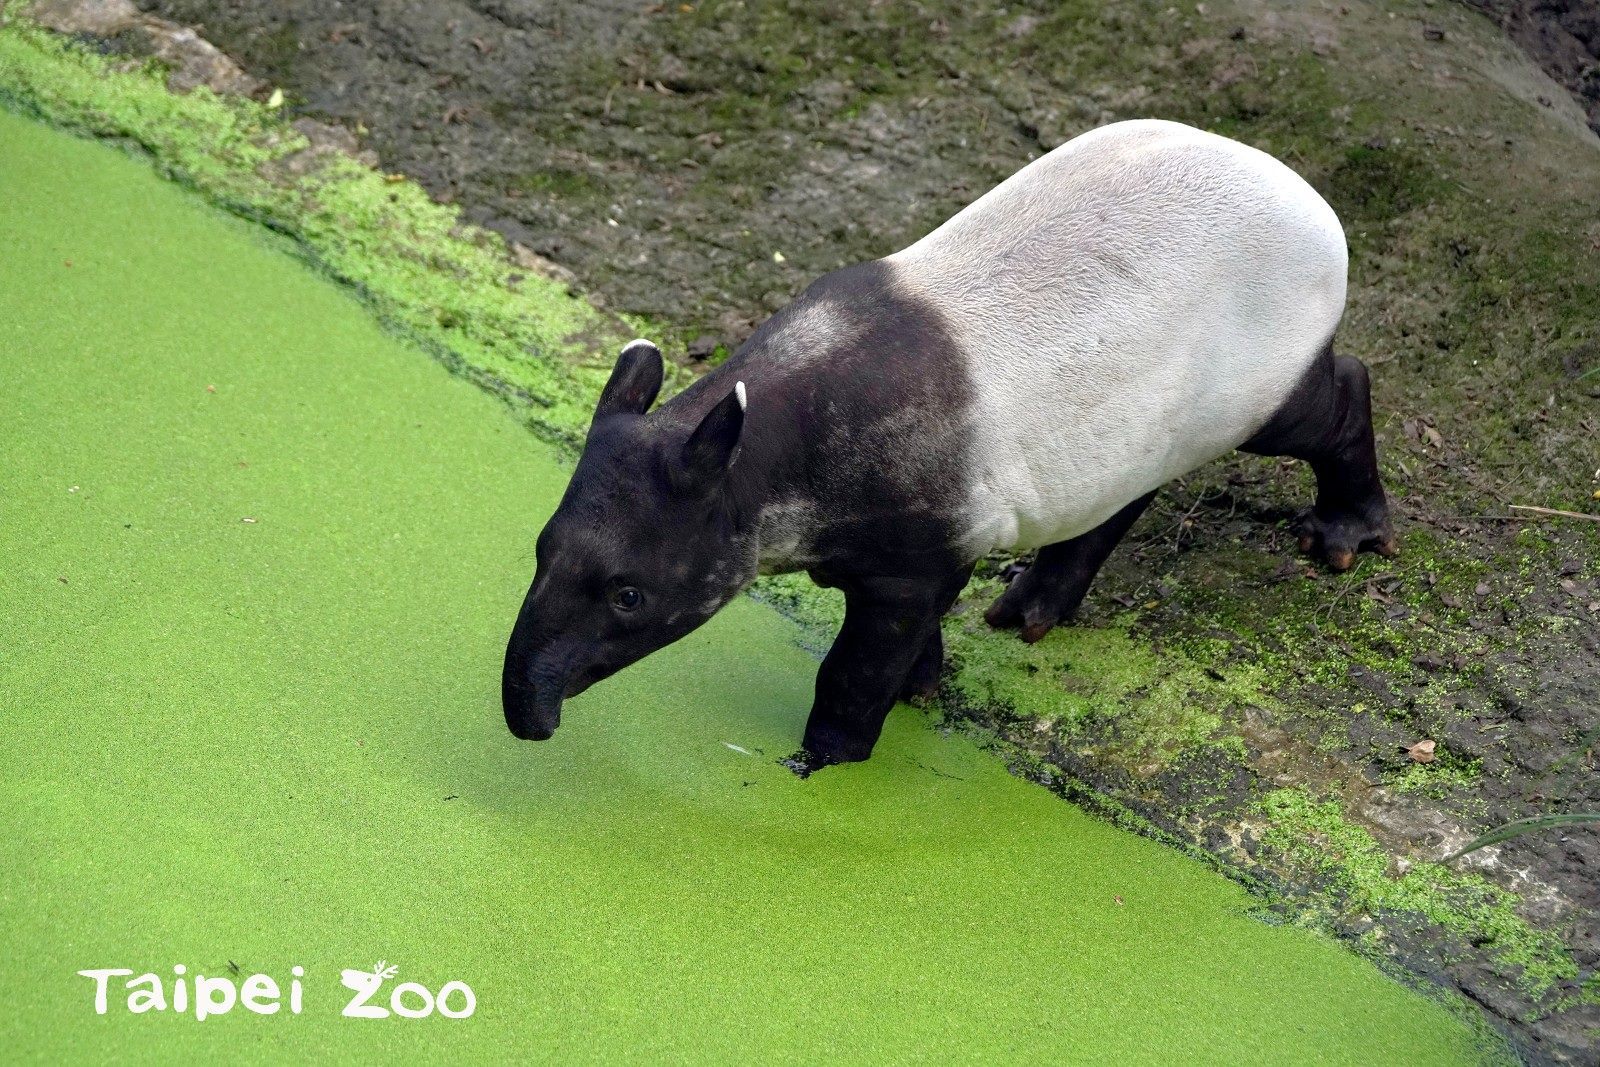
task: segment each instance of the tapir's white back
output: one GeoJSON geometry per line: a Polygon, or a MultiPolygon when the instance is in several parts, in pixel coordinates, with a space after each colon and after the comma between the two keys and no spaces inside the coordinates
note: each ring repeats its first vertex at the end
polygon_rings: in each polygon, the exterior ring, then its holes
{"type": "Polygon", "coordinates": [[[1080,136],[1032,163],[919,242],[888,259],[899,285],[936,305],[963,352],[974,393],[969,546],[976,554],[1004,547],[1030,548],[1070,538],[1099,525],[1129,501],[1240,445],[1268,421],[1334,333],[1345,301],[1347,254],[1343,231],[1333,211],[1308,184],[1280,161],[1237,142],[1176,123],[1148,120],[1113,124],[1080,136]]]}

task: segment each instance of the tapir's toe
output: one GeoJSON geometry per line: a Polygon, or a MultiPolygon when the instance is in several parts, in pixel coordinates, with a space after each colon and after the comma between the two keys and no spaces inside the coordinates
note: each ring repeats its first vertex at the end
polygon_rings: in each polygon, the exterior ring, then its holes
{"type": "Polygon", "coordinates": [[[1371,551],[1385,557],[1395,557],[1399,552],[1386,515],[1368,516],[1353,512],[1320,513],[1313,508],[1298,519],[1299,547],[1302,553],[1323,558],[1332,570],[1343,573],[1353,567],[1360,552],[1371,551]]]}
{"type": "Polygon", "coordinates": [[[1042,618],[1027,622],[1021,627],[1019,635],[1023,641],[1030,644],[1038,642],[1059,624],[1060,618],[1042,618]]]}
{"type": "Polygon", "coordinates": [[[1002,594],[989,607],[985,612],[985,620],[992,628],[1001,629],[1013,628],[1021,623],[1020,609],[1006,594],[1002,594]]]}
{"type": "Polygon", "coordinates": [[[777,762],[803,780],[812,774],[824,767],[831,765],[832,761],[804,749],[801,749],[777,762]]]}
{"type": "Polygon", "coordinates": [[[1028,580],[1028,576],[1025,572],[1013,581],[1007,589],[985,612],[985,620],[992,627],[998,629],[1019,629],[1019,636],[1027,643],[1036,643],[1065,618],[1056,592],[1048,588],[1040,588],[1028,580]]]}
{"type": "Polygon", "coordinates": [[[806,746],[777,762],[800,778],[804,779],[827,767],[866,760],[871,756],[872,744],[854,744],[829,745],[814,740],[802,743],[806,746]]]}
{"type": "Polygon", "coordinates": [[[913,670],[902,687],[899,696],[900,700],[916,705],[921,705],[933,700],[938,695],[941,680],[937,670],[930,672],[913,670]]]}

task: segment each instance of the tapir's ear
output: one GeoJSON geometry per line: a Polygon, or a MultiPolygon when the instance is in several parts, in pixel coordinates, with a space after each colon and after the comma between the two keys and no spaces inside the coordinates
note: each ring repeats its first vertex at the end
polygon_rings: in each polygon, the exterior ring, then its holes
{"type": "Polygon", "coordinates": [[[737,458],[747,402],[745,385],[741,380],[726,397],[711,408],[684,445],[677,471],[679,487],[684,489],[709,488],[737,458]]]}
{"type": "Polygon", "coordinates": [[[664,370],[662,356],[658,348],[648,340],[640,339],[631,342],[622,349],[611,375],[599,399],[593,419],[593,424],[610,415],[624,414],[643,415],[650,407],[662,387],[664,370]]]}

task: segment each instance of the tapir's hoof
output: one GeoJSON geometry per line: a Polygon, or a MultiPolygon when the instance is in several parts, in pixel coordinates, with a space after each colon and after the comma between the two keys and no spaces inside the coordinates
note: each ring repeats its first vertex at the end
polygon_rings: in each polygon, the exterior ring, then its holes
{"type": "Polygon", "coordinates": [[[827,755],[813,752],[808,749],[802,748],[789,756],[778,761],[783,766],[804,780],[823,768],[848,761],[827,755]]]}
{"type": "Polygon", "coordinates": [[[899,700],[920,706],[932,701],[940,690],[943,665],[942,643],[937,646],[937,655],[926,652],[915,661],[907,676],[898,695],[899,700]]]}
{"type": "Polygon", "coordinates": [[[800,750],[781,762],[802,778],[824,767],[836,764],[865,761],[871,757],[881,725],[868,731],[866,723],[852,723],[814,711],[806,726],[800,750]]]}
{"type": "Polygon", "coordinates": [[[1333,571],[1340,572],[1348,571],[1355,564],[1357,555],[1362,551],[1371,551],[1385,557],[1394,557],[1399,553],[1387,518],[1367,519],[1355,513],[1344,513],[1324,516],[1311,509],[1298,520],[1299,548],[1302,553],[1322,556],[1333,571]]]}
{"type": "Polygon", "coordinates": [[[1054,590],[1047,591],[1046,595],[1035,589],[1025,573],[1016,578],[985,612],[985,620],[992,627],[998,629],[1019,629],[1021,639],[1030,644],[1039,641],[1069,614],[1057,604],[1054,590]]]}
{"type": "Polygon", "coordinates": [[[914,675],[908,678],[899,695],[900,701],[920,706],[932,701],[937,697],[941,684],[939,675],[935,673],[928,676],[920,676],[914,675]]]}

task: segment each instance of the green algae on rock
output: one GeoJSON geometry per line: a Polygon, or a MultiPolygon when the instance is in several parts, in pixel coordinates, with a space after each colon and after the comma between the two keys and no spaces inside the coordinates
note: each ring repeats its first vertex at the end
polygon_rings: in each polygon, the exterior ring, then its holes
{"type": "Polygon", "coordinates": [[[1533,997],[1541,996],[1557,982],[1576,978],[1576,968],[1563,952],[1559,937],[1534,928],[1516,911],[1519,898],[1473,873],[1462,874],[1436,863],[1407,864],[1404,870],[1391,870],[1391,859],[1366,830],[1345,820],[1337,800],[1315,801],[1301,789],[1282,789],[1264,795],[1259,806],[1262,846],[1280,854],[1307,878],[1325,878],[1332,884],[1342,905],[1355,914],[1389,911],[1415,913],[1487,949],[1497,961],[1515,973],[1533,997]]]}

